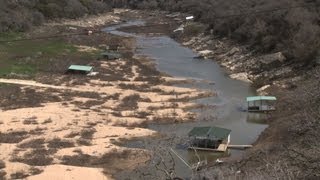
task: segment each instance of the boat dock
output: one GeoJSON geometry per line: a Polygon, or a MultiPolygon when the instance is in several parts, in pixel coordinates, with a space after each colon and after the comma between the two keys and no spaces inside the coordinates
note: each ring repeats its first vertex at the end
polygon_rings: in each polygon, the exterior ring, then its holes
{"type": "Polygon", "coordinates": [[[228,148],[235,149],[244,149],[251,148],[254,146],[250,145],[228,145],[228,148]]]}
{"type": "Polygon", "coordinates": [[[217,149],[209,148],[194,147],[189,147],[189,149],[193,149],[207,151],[221,152],[225,152],[227,150],[228,146],[228,144],[220,144],[217,149]]]}
{"type": "Polygon", "coordinates": [[[251,145],[236,145],[224,144],[220,144],[217,149],[208,148],[194,147],[189,147],[189,149],[193,149],[206,151],[221,152],[225,152],[228,148],[231,149],[245,149],[254,147],[251,145]]]}

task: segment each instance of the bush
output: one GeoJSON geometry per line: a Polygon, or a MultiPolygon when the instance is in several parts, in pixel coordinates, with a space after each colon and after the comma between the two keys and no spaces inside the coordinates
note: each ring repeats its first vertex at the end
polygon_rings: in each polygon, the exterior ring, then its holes
{"type": "Polygon", "coordinates": [[[93,14],[96,14],[111,10],[110,6],[107,5],[107,4],[100,1],[85,0],[81,0],[79,1],[83,4],[82,5],[86,7],[88,11],[89,12],[93,14]]]}
{"type": "Polygon", "coordinates": [[[194,36],[199,34],[205,31],[206,27],[204,25],[195,23],[191,23],[193,24],[190,24],[186,26],[184,31],[185,35],[190,36],[194,36]]]}
{"type": "Polygon", "coordinates": [[[100,1],[96,0],[24,0],[14,1],[4,0],[0,0],[0,32],[15,31],[24,31],[29,30],[32,25],[41,25],[46,19],[65,18],[75,18],[83,16],[86,14],[95,14],[105,12],[111,10],[109,5],[100,1]]]}
{"type": "MultiPolygon", "coordinates": [[[[264,53],[284,51],[291,57],[297,62],[302,62],[307,64],[313,61],[318,52],[320,39],[319,33],[320,29],[319,23],[320,19],[319,2],[306,0],[287,1],[289,0],[268,1],[258,0],[254,1],[234,0],[178,0],[174,1],[154,0],[128,0],[124,1],[113,1],[113,6],[117,7],[121,6],[126,7],[145,9],[150,9],[159,8],[164,10],[185,12],[194,15],[198,21],[208,25],[216,35],[223,36],[227,36],[241,43],[247,43],[253,48],[264,53]],[[261,11],[305,5],[313,5],[309,3],[314,3],[314,7],[306,7],[287,9],[272,12],[255,14],[251,12],[261,11]],[[246,14],[242,16],[230,16],[228,15],[246,14]]],[[[191,26],[189,30],[190,35],[197,34],[197,28],[191,26]]]]}
{"type": "Polygon", "coordinates": [[[37,5],[37,7],[42,14],[46,17],[52,18],[56,18],[60,16],[59,15],[63,13],[61,9],[57,4],[53,3],[50,3],[46,4],[41,4],[37,5]]]}

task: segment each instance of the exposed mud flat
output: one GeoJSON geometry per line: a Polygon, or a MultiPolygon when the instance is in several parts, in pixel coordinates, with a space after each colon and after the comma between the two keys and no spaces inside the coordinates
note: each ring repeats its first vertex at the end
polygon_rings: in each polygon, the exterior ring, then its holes
{"type": "MultiPolygon", "coordinates": [[[[86,37],[77,36],[62,39],[67,42],[75,45],[80,52],[93,53],[99,54],[107,45],[117,44],[124,48],[120,52],[124,54],[123,58],[115,61],[97,60],[95,56],[84,58],[80,61],[75,56],[66,62],[60,61],[50,72],[40,71],[31,78],[24,77],[22,80],[19,75],[9,78],[0,78],[0,84],[1,99],[0,157],[4,164],[1,170],[1,175],[6,178],[16,178],[41,179],[49,178],[60,179],[87,179],[90,175],[91,179],[110,179],[112,174],[120,170],[134,168],[134,165],[147,161],[150,157],[148,152],[140,149],[126,148],[116,145],[118,140],[158,135],[154,130],[144,129],[149,122],[166,122],[175,123],[189,121],[195,119],[195,113],[187,111],[191,108],[199,106],[190,100],[216,95],[211,91],[202,91],[192,88],[171,86],[172,84],[189,82],[189,79],[169,77],[158,72],[149,60],[144,57],[132,57],[136,45],[133,38],[124,38],[101,33],[86,37]],[[99,72],[98,76],[90,77],[83,75],[72,75],[63,73],[70,63],[93,65],[95,71],[99,72]]],[[[67,29],[71,32],[82,32],[87,27],[99,28],[104,25],[118,22],[117,13],[102,15],[97,21],[95,17],[88,17],[87,19],[47,24],[36,31],[43,35],[57,32],[67,29]]],[[[36,33],[30,33],[29,37],[33,37],[36,33]]]]}

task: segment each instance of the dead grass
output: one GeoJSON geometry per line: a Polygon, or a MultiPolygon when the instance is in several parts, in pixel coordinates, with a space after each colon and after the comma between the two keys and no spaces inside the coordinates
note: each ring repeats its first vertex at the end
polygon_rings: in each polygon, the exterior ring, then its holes
{"type": "Polygon", "coordinates": [[[121,94],[120,93],[117,93],[110,95],[103,99],[106,101],[109,100],[119,100],[119,98],[121,94]]]}
{"type": "Polygon", "coordinates": [[[6,167],[5,164],[5,162],[1,160],[0,161],[0,169],[2,169],[6,167]]]}
{"type": "Polygon", "coordinates": [[[117,85],[122,89],[124,89],[135,90],[141,92],[153,92],[153,89],[150,88],[152,87],[148,84],[144,84],[140,85],[132,84],[121,83],[117,85]]]}
{"type": "Polygon", "coordinates": [[[44,148],[45,139],[43,138],[38,138],[40,139],[35,139],[27,141],[28,142],[24,142],[20,144],[18,144],[19,149],[20,148],[34,148],[32,149],[40,148],[44,148]]]}
{"type": "Polygon", "coordinates": [[[168,116],[159,117],[155,116],[153,119],[154,122],[161,123],[176,123],[184,121],[182,119],[178,117],[168,116]]]}
{"type": "Polygon", "coordinates": [[[149,106],[147,109],[150,111],[155,111],[163,109],[174,109],[179,107],[179,105],[177,103],[173,102],[172,101],[169,105],[163,106],[149,106]]]}
{"type": "Polygon", "coordinates": [[[142,128],[146,128],[148,126],[148,122],[146,121],[131,123],[130,123],[126,120],[122,121],[119,121],[115,123],[114,122],[114,126],[125,127],[134,129],[133,128],[139,127],[142,128]]]}
{"type": "Polygon", "coordinates": [[[53,160],[54,159],[50,156],[55,153],[56,153],[56,150],[52,149],[39,148],[37,149],[33,149],[32,151],[24,153],[24,155],[22,156],[18,156],[17,154],[13,154],[10,160],[10,161],[14,162],[18,162],[27,164],[31,166],[46,166],[52,164],[53,160]]]}
{"type": "Polygon", "coordinates": [[[92,145],[91,140],[82,138],[78,139],[76,140],[78,141],[76,141],[78,145],[83,146],[91,146],[92,145]]]}
{"type": "Polygon", "coordinates": [[[62,139],[58,138],[55,138],[53,139],[49,141],[48,140],[48,144],[47,147],[50,148],[60,149],[72,147],[76,146],[74,144],[74,143],[69,140],[62,139]]]}
{"type": "Polygon", "coordinates": [[[149,116],[153,114],[151,112],[143,111],[139,111],[135,113],[135,117],[144,119],[148,117],[146,116],[149,116]]]}
{"type": "Polygon", "coordinates": [[[74,101],[70,103],[77,105],[76,106],[82,109],[90,109],[91,107],[101,105],[105,103],[105,101],[101,100],[89,100],[85,102],[78,101],[74,101]]]}
{"type": "Polygon", "coordinates": [[[81,138],[86,139],[92,139],[93,138],[93,134],[97,131],[96,130],[95,128],[84,128],[80,133],[81,138]]]}
{"type": "Polygon", "coordinates": [[[42,102],[43,103],[50,102],[58,102],[62,100],[57,96],[52,94],[50,94],[43,92],[38,92],[34,89],[30,88],[26,88],[22,89],[19,85],[4,85],[6,86],[1,86],[0,91],[0,107],[4,110],[8,110],[21,108],[30,107],[41,107],[42,102]]]}
{"type": "Polygon", "coordinates": [[[0,170],[0,179],[6,180],[5,179],[5,177],[7,173],[3,170],[0,170]]]}
{"type": "Polygon", "coordinates": [[[127,96],[123,98],[121,103],[117,106],[116,110],[120,111],[133,110],[137,109],[138,107],[138,102],[151,102],[151,100],[146,98],[141,98],[139,94],[134,94],[127,96]]]}
{"type": "Polygon", "coordinates": [[[28,174],[27,173],[23,171],[20,171],[12,174],[10,174],[10,178],[13,179],[24,179],[30,175],[28,174]]]}
{"type": "Polygon", "coordinates": [[[43,170],[33,167],[32,166],[29,170],[29,173],[32,175],[37,175],[43,172],[43,170]]]}
{"type": "Polygon", "coordinates": [[[80,135],[80,132],[73,131],[71,132],[65,136],[63,137],[68,138],[73,138],[80,135]]]}
{"type": "Polygon", "coordinates": [[[51,118],[49,118],[45,120],[41,123],[44,124],[48,124],[53,122],[51,118]]]}
{"type": "Polygon", "coordinates": [[[40,135],[44,134],[44,131],[48,129],[46,128],[37,127],[34,129],[29,131],[29,134],[32,135],[40,135]]]}
{"type": "Polygon", "coordinates": [[[62,157],[62,164],[76,166],[81,166],[90,167],[91,165],[91,161],[92,157],[91,156],[87,154],[83,154],[82,152],[78,152],[78,154],[76,155],[71,155],[73,156],[66,155],[62,157]]]}
{"type": "Polygon", "coordinates": [[[123,116],[120,111],[113,111],[111,114],[116,117],[123,117],[123,116]]]}
{"type": "Polygon", "coordinates": [[[12,131],[14,132],[2,133],[0,131],[0,143],[10,143],[10,144],[14,143],[18,143],[27,138],[28,136],[28,132],[26,131],[12,131]]]}
{"type": "Polygon", "coordinates": [[[34,116],[35,117],[28,118],[23,121],[23,124],[28,125],[35,125],[39,124],[36,119],[38,118],[34,116]]]}
{"type": "Polygon", "coordinates": [[[107,153],[103,155],[100,157],[95,156],[91,156],[87,154],[83,154],[80,150],[77,155],[71,155],[73,156],[66,155],[62,157],[62,164],[75,166],[90,167],[104,167],[112,165],[114,163],[116,163],[116,160],[123,159],[127,159],[131,156],[133,151],[131,150],[126,150],[120,151],[116,149],[114,149],[109,153],[107,153]]]}
{"type": "Polygon", "coordinates": [[[158,85],[163,83],[165,81],[158,76],[140,76],[138,77],[137,77],[133,80],[136,81],[145,81],[149,83],[147,84],[154,85],[158,85]]]}

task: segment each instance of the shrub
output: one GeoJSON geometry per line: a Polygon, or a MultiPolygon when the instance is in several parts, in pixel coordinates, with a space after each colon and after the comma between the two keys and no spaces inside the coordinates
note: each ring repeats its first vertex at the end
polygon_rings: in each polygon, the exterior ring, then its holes
{"type": "Polygon", "coordinates": [[[204,25],[196,23],[192,23],[190,24],[189,24],[186,26],[184,31],[185,35],[190,36],[194,36],[199,34],[203,32],[204,32],[206,27],[204,25]]]}

